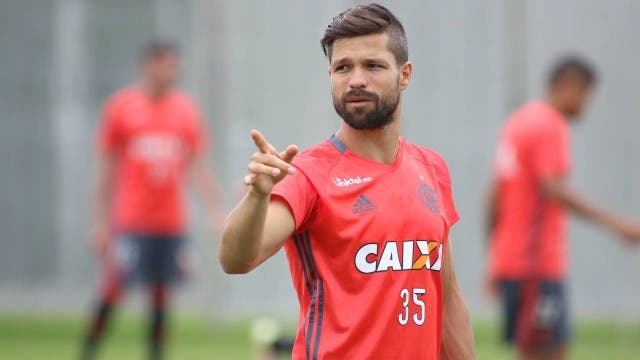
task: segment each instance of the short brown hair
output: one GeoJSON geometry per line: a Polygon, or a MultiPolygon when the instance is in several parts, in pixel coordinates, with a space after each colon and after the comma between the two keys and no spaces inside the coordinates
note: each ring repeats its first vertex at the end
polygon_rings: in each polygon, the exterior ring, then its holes
{"type": "Polygon", "coordinates": [[[556,62],[549,74],[548,79],[548,85],[552,86],[556,84],[568,74],[577,74],[590,85],[594,85],[597,81],[597,74],[595,69],[589,62],[579,55],[567,55],[556,62]]]}
{"type": "Polygon", "coordinates": [[[408,47],[406,35],[402,24],[388,9],[381,5],[374,3],[366,5],[361,5],[353,7],[345,11],[333,18],[331,24],[328,25],[321,41],[321,46],[326,57],[331,61],[333,43],[339,39],[381,33],[386,33],[389,37],[388,47],[390,52],[392,52],[398,64],[404,64],[408,59],[408,47]]]}
{"type": "Polygon", "coordinates": [[[161,57],[165,55],[178,55],[178,49],[176,44],[168,40],[160,39],[154,39],[145,44],[142,49],[140,55],[140,60],[143,62],[154,58],[161,57]]]}

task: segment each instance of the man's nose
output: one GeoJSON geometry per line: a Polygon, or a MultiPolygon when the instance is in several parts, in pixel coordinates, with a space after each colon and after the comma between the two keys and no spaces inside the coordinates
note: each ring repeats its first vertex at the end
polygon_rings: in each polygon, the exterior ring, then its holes
{"type": "Polygon", "coordinates": [[[359,67],[355,67],[353,71],[349,80],[349,87],[353,89],[358,88],[364,88],[368,85],[368,81],[365,72],[359,67]]]}

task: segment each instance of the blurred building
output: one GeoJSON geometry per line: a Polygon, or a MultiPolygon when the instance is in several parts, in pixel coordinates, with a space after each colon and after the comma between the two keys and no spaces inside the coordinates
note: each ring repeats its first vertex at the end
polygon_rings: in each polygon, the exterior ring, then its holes
{"type": "MultiPolygon", "coordinates": [[[[97,269],[86,248],[89,215],[94,133],[100,105],[107,95],[134,79],[139,46],[155,36],[177,40],[184,55],[184,86],[198,98],[212,133],[213,159],[230,206],[241,196],[241,180],[252,145],[247,131],[258,127],[279,147],[294,142],[304,147],[324,140],[340,123],[332,108],[327,72],[319,41],[325,26],[340,11],[357,2],[349,1],[114,0],[110,1],[58,0],[37,1],[5,0],[0,5],[0,231],[0,309],[78,309],[90,296],[97,269]]],[[[575,182],[591,197],[612,208],[640,215],[640,147],[636,139],[640,129],[640,72],[637,67],[640,56],[640,2],[629,0],[539,0],[433,1],[385,1],[406,25],[415,73],[405,97],[404,128],[409,140],[434,148],[445,156],[451,169],[455,195],[462,219],[452,233],[458,273],[474,314],[484,314],[489,308],[481,290],[484,254],[482,201],[497,131],[509,112],[526,100],[541,95],[548,65],[566,51],[584,54],[596,64],[602,79],[593,103],[574,136],[575,182]]],[[[284,257],[281,253],[253,274],[233,278],[222,274],[216,259],[217,242],[207,234],[198,206],[194,206],[193,246],[200,257],[200,271],[181,300],[195,309],[216,315],[270,312],[295,317],[297,306],[284,257]]],[[[572,300],[582,315],[640,314],[640,251],[626,249],[603,232],[576,221],[572,229],[572,300]]]]}

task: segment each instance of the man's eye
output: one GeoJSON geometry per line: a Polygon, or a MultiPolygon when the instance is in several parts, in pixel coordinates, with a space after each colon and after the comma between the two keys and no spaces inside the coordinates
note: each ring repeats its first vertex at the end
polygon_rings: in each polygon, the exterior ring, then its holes
{"type": "Polygon", "coordinates": [[[346,65],[342,65],[340,66],[339,66],[334,70],[339,72],[348,70],[348,66],[346,65]]]}
{"type": "Polygon", "coordinates": [[[379,69],[383,68],[380,64],[372,63],[368,64],[368,66],[367,64],[368,68],[373,69],[379,69]]]}

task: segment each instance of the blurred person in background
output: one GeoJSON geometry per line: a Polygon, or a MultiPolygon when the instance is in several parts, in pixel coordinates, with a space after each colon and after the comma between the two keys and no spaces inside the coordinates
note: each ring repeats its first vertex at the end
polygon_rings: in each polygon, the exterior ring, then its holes
{"type": "Polygon", "coordinates": [[[248,191],[226,220],[218,253],[224,272],[236,274],[250,272],[284,247],[288,257],[292,279],[300,304],[298,327],[292,359],[475,359],[475,347],[467,307],[457,280],[449,231],[459,218],[453,199],[449,172],[444,159],[434,151],[405,141],[401,135],[402,95],[410,83],[413,67],[408,58],[407,39],[402,24],[388,9],[377,4],[354,6],[335,17],[326,29],[321,45],[328,60],[333,104],[342,121],[335,135],[298,155],[296,146],[291,145],[280,153],[255,129],[251,134],[258,151],[252,156],[245,179],[248,191]]]}
{"type": "Polygon", "coordinates": [[[520,359],[565,359],[570,335],[566,285],[567,269],[567,213],[572,212],[607,229],[628,242],[637,242],[640,238],[640,227],[634,222],[602,209],[574,190],[568,183],[572,161],[570,152],[571,122],[577,121],[588,101],[596,81],[596,74],[590,65],[579,57],[566,57],[553,66],[548,80],[546,98],[526,104],[512,114],[503,127],[499,138],[494,165],[494,179],[489,196],[488,209],[489,246],[487,287],[490,292],[499,293],[503,303],[504,341],[517,344],[520,359]]]}
{"type": "Polygon", "coordinates": [[[220,199],[212,172],[206,161],[207,138],[198,108],[190,97],[176,88],[179,72],[179,56],[176,48],[171,42],[153,41],[144,48],[140,62],[138,83],[116,92],[105,102],[97,138],[98,155],[91,239],[91,247],[100,261],[102,273],[97,303],[89,321],[80,359],[90,359],[94,357],[110,316],[128,285],[138,283],[147,287],[149,298],[149,359],[162,359],[166,314],[170,297],[169,284],[183,276],[187,266],[184,250],[187,220],[183,190],[186,180],[191,176],[199,196],[205,200],[211,212],[212,222],[221,221],[220,199]]]}

